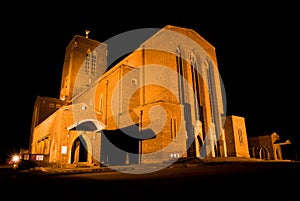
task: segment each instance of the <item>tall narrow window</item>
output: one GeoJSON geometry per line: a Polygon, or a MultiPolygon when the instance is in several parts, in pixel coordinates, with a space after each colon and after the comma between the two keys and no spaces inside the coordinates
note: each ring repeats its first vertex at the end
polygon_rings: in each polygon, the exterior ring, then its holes
{"type": "Polygon", "coordinates": [[[182,57],[181,53],[179,49],[179,47],[176,51],[176,60],[177,70],[180,75],[183,76],[183,70],[182,57]]]}
{"type": "Polygon", "coordinates": [[[238,137],[240,145],[244,144],[243,143],[243,133],[241,128],[238,128],[238,137]]]}
{"type": "Polygon", "coordinates": [[[88,49],[86,54],[85,65],[85,73],[88,74],[89,74],[90,68],[90,63],[91,57],[90,53],[91,55],[90,49],[88,49]]]}
{"type": "Polygon", "coordinates": [[[183,64],[181,52],[179,48],[177,48],[176,51],[176,67],[178,75],[178,83],[179,99],[179,103],[183,103],[183,96],[184,98],[183,94],[184,92],[183,89],[183,64]]]}
{"type": "Polygon", "coordinates": [[[194,98],[195,112],[195,117],[198,121],[200,118],[200,86],[199,77],[198,68],[195,56],[193,53],[191,56],[191,64],[192,82],[194,94],[194,98]]]}
{"type": "Polygon", "coordinates": [[[171,119],[171,123],[170,121],[171,125],[171,139],[175,139],[177,135],[177,130],[176,119],[172,118],[171,119]]]}
{"type": "Polygon", "coordinates": [[[214,100],[215,96],[214,98],[213,83],[213,76],[212,67],[210,66],[208,61],[205,62],[206,66],[206,74],[207,86],[209,94],[209,99],[211,111],[211,114],[212,122],[214,122],[215,116],[214,107],[213,102],[214,104],[214,100]]]}
{"type": "Polygon", "coordinates": [[[99,110],[99,111],[103,112],[103,94],[101,94],[100,97],[99,110]]]}

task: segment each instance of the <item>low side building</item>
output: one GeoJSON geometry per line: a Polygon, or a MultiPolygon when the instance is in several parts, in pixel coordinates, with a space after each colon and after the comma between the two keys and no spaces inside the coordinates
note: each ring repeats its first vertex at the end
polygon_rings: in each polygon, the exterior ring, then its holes
{"type": "Polygon", "coordinates": [[[287,159],[288,156],[284,155],[283,150],[283,146],[289,145],[292,143],[288,140],[282,141],[279,135],[275,132],[274,132],[270,135],[265,135],[254,137],[250,137],[248,138],[249,146],[249,151],[251,158],[254,158],[266,160],[280,160],[287,159]]]}

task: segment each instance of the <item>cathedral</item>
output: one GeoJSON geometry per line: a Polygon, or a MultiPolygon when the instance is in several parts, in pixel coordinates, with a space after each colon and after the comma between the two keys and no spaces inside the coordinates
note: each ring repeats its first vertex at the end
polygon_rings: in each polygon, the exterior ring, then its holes
{"type": "Polygon", "coordinates": [[[156,163],[161,163],[191,157],[203,158],[235,156],[249,158],[247,138],[244,119],[240,117],[226,117],[226,101],[221,78],[219,74],[215,48],[196,32],[191,29],[171,25],[167,25],[161,29],[150,29],[136,30],[118,35],[104,42],[99,42],[90,38],[87,31],[85,36],[75,35],[66,48],[62,71],[60,93],[58,98],[38,96],[34,104],[29,149],[29,153],[33,156],[40,156],[40,159],[48,163],[67,165],[77,164],[92,165],[116,165],[156,163]],[[131,45],[141,39],[140,34],[148,36],[136,46],[131,45]]]}

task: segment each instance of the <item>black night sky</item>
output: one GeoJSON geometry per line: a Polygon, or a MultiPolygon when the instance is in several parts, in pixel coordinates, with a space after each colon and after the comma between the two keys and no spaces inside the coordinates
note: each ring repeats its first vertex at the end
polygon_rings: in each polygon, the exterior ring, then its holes
{"type": "Polygon", "coordinates": [[[299,80],[298,76],[299,58],[299,15],[298,6],[285,2],[267,4],[248,2],[234,3],[214,3],[203,5],[201,1],[192,3],[184,2],[185,6],[172,1],[172,6],[168,7],[154,2],[143,2],[131,5],[127,2],[123,6],[115,1],[115,5],[104,5],[100,3],[82,2],[78,4],[73,3],[66,6],[45,4],[41,5],[18,4],[2,7],[1,21],[2,49],[2,77],[1,81],[2,91],[2,128],[0,144],[1,156],[20,148],[28,148],[31,121],[33,106],[37,96],[58,97],[59,93],[61,75],[66,46],[76,34],[85,36],[85,29],[90,29],[89,38],[102,42],[118,34],[138,28],[161,28],[168,24],[193,29],[216,48],[217,57],[220,74],[226,90],[226,99],[227,115],[235,115],[245,117],[247,132],[248,136],[253,136],[269,134],[276,132],[283,138],[288,138],[296,148],[300,146],[299,108],[298,94],[299,80]],[[5,9],[7,14],[3,14],[5,9]]]}

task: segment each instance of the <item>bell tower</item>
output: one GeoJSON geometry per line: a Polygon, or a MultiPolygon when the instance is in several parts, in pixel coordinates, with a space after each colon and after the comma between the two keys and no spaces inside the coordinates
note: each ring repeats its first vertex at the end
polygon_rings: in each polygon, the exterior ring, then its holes
{"type": "Polygon", "coordinates": [[[107,45],[99,42],[95,40],[90,39],[88,35],[90,31],[85,29],[85,37],[79,35],[75,35],[69,44],[66,49],[62,73],[61,82],[60,94],[59,99],[68,102],[72,101],[72,98],[82,91],[88,87],[96,80],[101,76],[106,69],[107,65],[107,45]]]}

